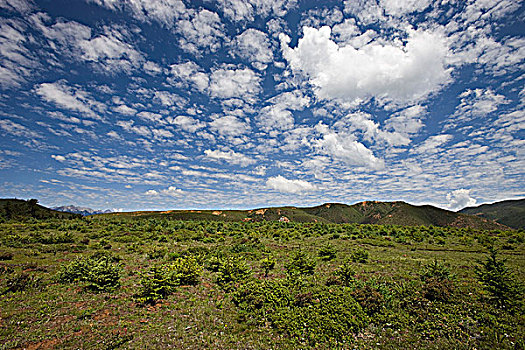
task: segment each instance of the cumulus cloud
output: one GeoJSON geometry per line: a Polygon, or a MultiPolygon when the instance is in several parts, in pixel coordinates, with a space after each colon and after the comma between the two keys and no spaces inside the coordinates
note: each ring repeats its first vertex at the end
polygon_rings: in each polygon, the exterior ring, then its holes
{"type": "Polygon", "coordinates": [[[280,175],[268,178],[266,182],[266,187],[280,192],[286,193],[290,193],[299,194],[311,192],[317,190],[317,186],[303,180],[296,180],[288,179],[280,175]]]}
{"type": "Polygon", "coordinates": [[[289,47],[290,38],[283,34],[280,37],[283,54],[292,70],[306,75],[318,98],[326,100],[337,100],[355,105],[374,98],[381,103],[409,104],[422,99],[439,90],[450,80],[450,69],[446,68],[445,60],[448,50],[444,39],[438,32],[410,30],[408,39],[404,45],[399,42],[385,42],[373,41],[358,49],[350,45],[340,46],[331,39],[331,27],[323,27],[318,29],[305,27],[303,36],[299,41],[296,48],[289,47]]]}
{"type": "Polygon", "coordinates": [[[215,117],[213,121],[209,123],[210,129],[211,130],[220,134],[220,135],[233,137],[238,136],[245,134],[250,131],[250,126],[246,123],[240,119],[235,116],[231,115],[225,115],[227,116],[215,117]]]}
{"type": "Polygon", "coordinates": [[[245,155],[241,153],[238,153],[232,150],[227,151],[215,150],[211,150],[209,149],[204,151],[206,158],[217,161],[225,161],[230,164],[239,165],[243,167],[256,163],[256,160],[245,155]]]}
{"type": "Polygon", "coordinates": [[[461,103],[457,108],[456,114],[460,116],[468,115],[472,116],[481,117],[497,110],[499,105],[511,102],[505,98],[505,96],[495,93],[490,89],[481,89],[479,88],[474,90],[468,89],[460,95],[461,99],[461,103]]]}
{"type": "Polygon", "coordinates": [[[260,83],[261,79],[255,72],[247,68],[230,68],[222,68],[212,71],[209,89],[211,96],[223,99],[236,98],[240,98],[246,102],[251,103],[255,102],[255,97],[260,93],[261,89],[260,83]]]}
{"type": "Polygon", "coordinates": [[[415,148],[411,150],[411,153],[417,153],[421,154],[426,153],[436,153],[442,150],[441,146],[453,139],[453,136],[449,134],[441,134],[432,136],[431,136],[425,140],[415,148]]]}
{"type": "Polygon", "coordinates": [[[167,79],[169,83],[175,86],[180,87],[186,87],[191,86],[202,92],[208,89],[209,81],[209,77],[196,63],[192,61],[187,62],[178,64],[174,64],[170,66],[169,75],[167,79]]]}
{"type": "Polygon", "coordinates": [[[298,111],[303,109],[310,104],[310,98],[297,89],[293,91],[285,92],[269,99],[267,101],[270,105],[263,107],[257,115],[257,123],[261,129],[267,132],[282,130],[290,130],[294,125],[294,117],[292,111],[298,111]]]}
{"type": "Polygon", "coordinates": [[[60,19],[53,25],[46,25],[51,19],[45,14],[39,13],[31,16],[31,23],[47,38],[55,42],[57,47],[65,54],[71,58],[79,61],[86,62],[102,72],[109,74],[113,74],[117,72],[124,72],[128,74],[137,69],[141,69],[146,62],[144,55],[131,44],[127,42],[131,35],[125,26],[103,26],[103,33],[93,36],[91,28],[74,21],[67,21],[60,19]]]}
{"type": "Polygon", "coordinates": [[[378,170],[384,168],[384,161],[381,159],[374,156],[373,152],[364,145],[351,137],[351,135],[340,135],[332,131],[327,130],[323,130],[321,138],[314,140],[314,145],[320,153],[331,157],[342,162],[348,166],[354,166],[378,170]]]}
{"type": "Polygon", "coordinates": [[[215,13],[205,9],[203,9],[194,15],[191,19],[183,20],[177,22],[177,32],[181,34],[181,38],[179,40],[180,46],[185,50],[195,55],[201,55],[205,52],[216,52],[222,45],[222,43],[225,39],[224,31],[224,26],[221,21],[219,16],[215,13]]]}
{"type": "Polygon", "coordinates": [[[172,124],[179,126],[182,130],[194,133],[195,132],[205,127],[206,127],[206,123],[200,121],[200,120],[190,117],[191,116],[180,115],[175,118],[172,122],[172,124]]]}
{"type": "Polygon", "coordinates": [[[218,0],[217,2],[219,7],[223,12],[226,17],[233,21],[254,21],[254,16],[259,15],[264,17],[272,15],[279,16],[284,16],[290,8],[294,7],[297,3],[297,0],[218,0]]]}
{"type": "Polygon", "coordinates": [[[477,201],[471,197],[471,190],[463,189],[459,189],[446,194],[446,198],[449,203],[448,206],[451,210],[458,210],[467,207],[476,205],[477,201]]]}
{"type": "Polygon", "coordinates": [[[248,61],[255,68],[259,70],[265,70],[267,66],[273,59],[273,53],[268,38],[265,33],[251,27],[236,37],[232,43],[233,53],[238,56],[248,61]]]}

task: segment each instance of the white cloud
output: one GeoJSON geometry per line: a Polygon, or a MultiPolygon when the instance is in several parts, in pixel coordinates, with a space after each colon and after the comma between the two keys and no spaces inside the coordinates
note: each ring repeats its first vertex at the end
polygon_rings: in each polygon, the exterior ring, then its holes
{"type": "Polygon", "coordinates": [[[272,15],[279,16],[284,16],[290,8],[294,7],[297,3],[297,0],[218,0],[217,2],[226,17],[233,21],[253,21],[255,15],[259,15],[265,17],[272,15]]]}
{"type": "Polygon", "coordinates": [[[0,8],[6,9],[10,11],[16,11],[22,13],[26,13],[34,9],[34,5],[32,1],[20,0],[0,0],[0,8]]]}
{"type": "Polygon", "coordinates": [[[243,167],[256,163],[256,160],[249,157],[243,154],[236,152],[232,150],[228,151],[212,150],[209,149],[204,151],[206,157],[212,160],[222,160],[235,165],[239,165],[243,167]]]}
{"type": "Polygon", "coordinates": [[[288,46],[290,39],[284,35],[280,36],[283,53],[293,71],[305,74],[314,88],[315,93],[320,99],[337,100],[355,105],[374,98],[381,103],[409,104],[425,98],[430,94],[439,90],[450,80],[450,69],[446,69],[445,60],[448,50],[443,37],[436,32],[411,30],[405,46],[396,40],[389,43],[373,41],[356,50],[352,45],[340,46],[330,39],[331,30],[328,26],[317,29],[305,27],[303,38],[299,39],[297,47],[293,49],[288,46]]]}
{"type": "Polygon", "coordinates": [[[53,103],[59,107],[65,109],[81,113],[83,115],[92,119],[103,120],[93,109],[100,111],[104,110],[105,106],[101,103],[92,99],[88,93],[79,88],[69,86],[64,79],[53,83],[43,83],[35,86],[35,92],[45,100],[46,102],[53,103]]]}
{"type": "Polygon", "coordinates": [[[63,53],[73,59],[91,64],[97,69],[108,74],[112,74],[119,72],[131,73],[134,69],[143,69],[146,62],[143,54],[132,45],[127,42],[131,35],[126,27],[118,26],[104,26],[101,34],[93,36],[91,28],[73,21],[65,21],[60,19],[54,24],[49,26],[45,23],[51,20],[46,14],[39,13],[31,16],[31,21],[34,26],[41,31],[46,38],[55,42],[63,53]]]}
{"type": "Polygon", "coordinates": [[[38,60],[25,45],[30,43],[25,33],[25,25],[15,20],[10,20],[0,19],[0,88],[5,89],[19,86],[26,81],[33,71],[33,69],[39,66],[38,60]]]}
{"type": "Polygon", "coordinates": [[[491,89],[478,89],[472,90],[468,89],[460,95],[461,99],[461,103],[457,108],[456,114],[460,116],[469,115],[479,117],[485,116],[490,113],[496,111],[499,105],[511,102],[505,98],[505,96],[494,93],[491,89]]]}
{"type": "Polygon", "coordinates": [[[67,159],[64,156],[60,155],[51,155],[51,157],[57,161],[62,162],[63,162],[67,159]]]}
{"type": "Polygon", "coordinates": [[[0,129],[9,134],[20,137],[30,138],[30,139],[43,137],[39,133],[28,128],[22,125],[7,119],[0,119],[0,129]]]}
{"type": "Polygon", "coordinates": [[[415,12],[419,12],[427,8],[430,4],[432,0],[380,0],[380,4],[384,9],[386,14],[396,16],[403,16],[403,15],[415,12]]]}
{"type": "Polygon", "coordinates": [[[265,70],[267,66],[273,59],[273,53],[270,46],[270,43],[265,33],[255,29],[251,28],[245,31],[236,37],[232,43],[233,53],[242,58],[250,62],[257,70],[265,70]]]}
{"type": "Polygon", "coordinates": [[[417,153],[421,154],[426,153],[436,153],[442,151],[441,146],[453,139],[453,136],[449,134],[441,134],[439,135],[435,135],[428,138],[418,146],[410,151],[412,153],[417,153]]]}
{"type": "Polygon", "coordinates": [[[463,189],[459,189],[446,194],[446,198],[449,203],[448,206],[451,210],[458,210],[467,207],[476,205],[476,200],[471,197],[471,190],[463,189]]]}
{"type": "Polygon", "coordinates": [[[246,123],[240,119],[235,116],[231,115],[225,115],[227,116],[216,117],[213,121],[209,123],[210,130],[214,131],[224,136],[229,136],[233,137],[238,136],[245,134],[250,131],[250,126],[246,123]]]}
{"type": "Polygon", "coordinates": [[[179,42],[183,49],[195,55],[201,55],[205,52],[215,52],[220,48],[225,38],[224,31],[225,33],[224,26],[217,14],[205,9],[203,9],[190,19],[177,22],[177,30],[181,35],[179,42]]]}
{"type": "Polygon", "coordinates": [[[266,182],[266,187],[270,189],[276,190],[280,192],[288,193],[301,194],[310,192],[318,190],[316,186],[306,181],[302,180],[294,180],[288,179],[280,175],[268,178],[266,182]]]}
{"type": "MultiPolygon", "coordinates": [[[[349,166],[355,166],[378,170],[384,168],[384,161],[374,156],[373,152],[357,141],[350,135],[340,135],[332,131],[326,130],[322,130],[322,138],[314,140],[314,145],[318,150],[322,154],[328,155],[334,159],[338,160],[349,166]]],[[[325,129],[322,125],[319,129],[325,129]]]]}
{"type": "Polygon", "coordinates": [[[415,105],[402,110],[394,114],[388,119],[385,122],[385,129],[391,129],[398,133],[407,137],[418,133],[423,126],[422,118],[427,114],[426,108],[420,105],[415,105]]]}
{"type": "Polygon", "coordinates": [[[126,10],[131,12],[135,18],[145,22],[155,21],[160,23],[169,28],[173,26],[178,18],[185,17],[188,11],[182,0],[87,0],[112,10],[126,10]]]}
{"type": "Polygon", "coordinates": [[[120,114],[130,116],[135,115],[137,112],[137,110],[128,106],[123,104],[124,105],[120,105],[113,108],[113,111],[120,114]]]}
{"type": "Polygon", "coordinates": [[[255,97],[260,93],[261,89],[260,83],[261,79],[255,72],[247,68],[241,69],[242,68],[236,69],[235,68],[229,69],[219,68],[221,69],[214,70],[212,74],[209,88],[211,96],[223,99],[236,98],[240,98],[248,103],[252,103],[255,101],[255,97]]]}
{"type": "Polygon", "coordinates": [[[169,83],[175,86],[180,87],[186,87],[191,86],[202,92],[208,89],[209,81],[209,77],[196,63],[192,61],[187,62],[178,64],[174,64],[170,66],[169,75],[170,75],[167,79],[169,83]]]}
{"type": "Polygon", "coordinates": [[[202,122],[199,120],[188,116],[182,115],[180,115],[175,118],[172,122],[172,124],[179,126],[182,130],[194,133],[195,132],[205,127],[206,127],[206,123],[202,122]]]}
{"type": "Polygon", "coordinates": [[[393,146],[402,146],[410,143],[410,139],[400,133],[381,130],[379,124],[374,122],[370,114],[362,112],[354,112],[345,116],[335,123],[334,126],[340,133],[343,132],[353,136],[358,131],[362,132],[364,140],[369,141],[384,141],[393,146]]]}

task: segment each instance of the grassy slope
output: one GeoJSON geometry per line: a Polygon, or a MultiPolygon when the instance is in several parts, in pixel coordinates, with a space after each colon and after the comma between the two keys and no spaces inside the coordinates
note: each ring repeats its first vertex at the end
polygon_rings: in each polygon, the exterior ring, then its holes
{"type": "Polygon", "coordinates": [[[37,204],[32,206],[30,202],[28,201],[17,199],[0,199],[0,218],[24,218],[33,217],[38,219],[59,218],[76,218],[81,216],[77,214],[56,211],[37,204]]]}
{"type": "Polygon", "coordinates": [[[476,207],[470,207],[460,210],[460,213],[475,215],[491,220],[496,221],[500,223],[516,229],[525,229],[525,199],[521,199],[519,200],[511,200],[499,202],[491,204],[486,204],[476,207]]]}
{"type": "Polygon", "coordinates": [[[416,206],[401,202],[377,202],[369,201],[350,205],[335,203],[329,203],[314,207],[299,208],[295,207],[285,207],[263,208],[245,211],[239,210],[210,211],[178,210],[159,212],[139,212],[103,214],[109,216],[154,217],[168,217],[172,219],[185,220],[236,221],[277,221],[283,216],[294,222],[354,223],[367,224],[365,223],[411,226],[417,226],[421,225],[428,226],[439,226],[468,227],[480,229],[507,229],[506,226],[479,217],[457,213],[427,205],[423,206],[416,206]]]}

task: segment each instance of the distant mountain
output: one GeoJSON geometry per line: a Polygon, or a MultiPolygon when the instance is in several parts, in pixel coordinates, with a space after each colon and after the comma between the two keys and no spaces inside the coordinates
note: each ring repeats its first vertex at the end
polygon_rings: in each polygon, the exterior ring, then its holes
{"type": "Polygon", "coordinates": [[[109,210],[95,210],[90,208],[84,207],[79,207],[72,205],[67,206],[54,207],[51,209],[58,211],[72,213],[79,214],[83,216],[93,215],[98,214],[106,214],[111,213],[114,211],[107,209],[109,210]]]}
{"type": "Polygon", "coordinates": [[[377,224],[387,224],[409,226],[415,226],[422,225],[426,226],[459,227],[493,230],[497,229],[506,230],[510,228],[486,218],[454,212],[427,205],[417,206],[402,202],[385,202],[368,201],[350,205],[335,203],[329,203],[313,207],[274,207],[249,210],[174,210],[158,212],[153,211],[125,213],[114,213],[109,215],[140,217],[166,217],[176,220],[202,220],[225,221],[279,221],[306,222],[377,224]]]}
{"type": "Polygon", "coordinates": [[[502,201],[491,204],[485,204],[475,207],[471,207],[465,208],[459,211],[461,213],[474,215],[495,221],[515,229],[525,229],[525,199],[520,199],[518,200],[510,200],[502,201]]]}
{"type": "Polygon", "coordinates": [[[68,213],[53,210],[40,205],[36,199],[25,200],[15,199],[0,199],[0,218],[11,219],[17,219],[34,218],[39,219],[56,218],[67,219],[81,217],[78,214],[68,213]]]}

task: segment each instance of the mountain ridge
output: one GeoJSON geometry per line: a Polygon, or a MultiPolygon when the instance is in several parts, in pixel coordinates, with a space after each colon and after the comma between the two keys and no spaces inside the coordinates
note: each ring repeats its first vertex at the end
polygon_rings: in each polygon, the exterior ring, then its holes
{"type": "Polygon", "coordinates": [[[164,217],[176,220],[201,220],[224,221],[275,221],[341,223],[372,224],[380,224],[410,226],[432,226],[486,229],[491,230],[507,230],[511,227],[482,217],[454,212],[429,205],[416,206],[402,201],[387,202],[373,201],[365,201],[351,205],[340,203],[326,203],[311,207],[284,206],[280,207],[268,207],[245,210],[178,210],[156,211],[141,211],[122,213],[101,214],[110,216],[114,215],[134,217],[164,217]]]}
{"type": "Polygon", "coordinates": [[[493,203],[482,204],[478,206],[464,208],[458,211],[460,213],[472,215],[492,220],[515,229],[525,229],[525,198],[521,199],[517,199],[501,201],[493,203]]]}

